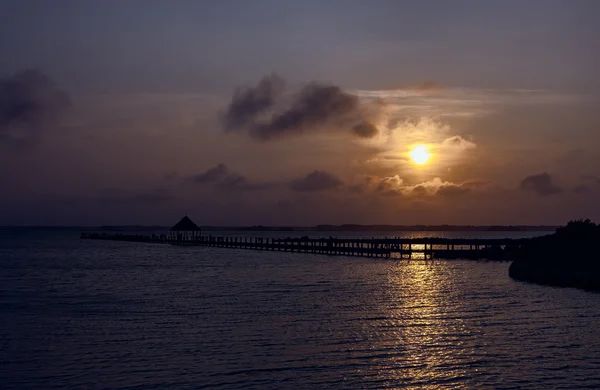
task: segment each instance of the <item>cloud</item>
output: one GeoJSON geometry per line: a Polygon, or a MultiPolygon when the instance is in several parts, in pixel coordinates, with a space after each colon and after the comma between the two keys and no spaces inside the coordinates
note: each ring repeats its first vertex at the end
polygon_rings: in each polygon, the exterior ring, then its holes
{"type": "MultiPolygon", "coordinates": [[[[451,122],[453,126],[459,123],[464,125],[466,121],[486,118],[486,121],[493,121],[495,127],[499,127],[497,116],[507,118],[506,112],[521,111],[519,117],[514,119],[510,118],[510,122],[517,121],[529,120],[531,111],[540,109],[544,110],[551,106],[555,108],[566,108],[570,110],[586,101],[592,102],[583,96],[571,95],[539,90],[509,90],[505,89],[497,90],[447,87],[441,88],[435,88],[435,83],[424,83],[421,87],[403,88],[388,90],[356,90],[352,92],[362,98],[381,99],[385,104],[385,112],[391,123],[401,123],[405,120],[422,117],[451,122]]],[[[547,121],[546,116],[541,115],[539,121],[547,121]]],[[[507,131],[514,131],[512,124],[507,131]]]]}
{"type": "Polygon", "coordinates": [[[362,138],[372,138],[376,136],[379,132],[379,130],[372,123],[366,122],[361,122],[353,127],[352,130],[354,134],[362,138]]]}
{"type": "Polygon", "coordinates": [[[403,171],[413,164],[409,157],[409,151],[416,145],[425,145],[434,156],[435,166],[450,168],[455,165],[459,165],[467,159],[478,157],[468,153],[477,147],[475,143],[452,132],[452,126],[435,118],[425,117],[407,118],[400,120],[389,120],[387,129],[368,143],[379,146],[379,149],[365,162],[383,167],[391,167],[398,171],[403,171]]]}
{"type": "Polygon", "coordinates": [[[224,116],[224,124],[226,130],[233,130],[246,127],[253,124],[257,116],[275,105],[285,89],[285,84],[284,80],[274,73],[264,77],[255,88],[240,88],[235,91],[231,101],[224,116]]]}
{"type": "Polygon", "coordinates": [[[331,190],[338,188],[343,185],[343,181],[333,174],[327,172],[315,170],[304,177],[295,180],[291,182],[290,187],[292,190],[302,192],[311,192],[331,190]]]}
{"type": "Polygon", "coordinates": [[[56,125],[62,115],[71,104],[67,94],[57,89],[49,77],[35,69],[29,69],[16,73],[10,77],[0,78],[0,141],[20,143],[26,143],[33,140],[36,132],[44,128],[56,125]]]}
{"type": "Polygon", "coordinates": [[[442,142],[442,146],[450,147],[452,148],[456,148],[460,150],[465,150],[472,149],[476,148],[476,144],[474,142],[470,141],[469,141],[458,135],[449,138],[447,138],[443,141],[442,142]]]}
{"type": "Polygon", "coordinates": [[[532,191],[541,196],[548,196],[560,193],[562,192],[562,189],[555,184],[553,178],[547,172],[543,172],[543,173],[532,175],[525,178],[520,182],[519,189],[527,191],[532,191]]]}
{"type": "Polygon", "coordinates": [[[448,136],[451,129],[449,125],[432,117],[423,116],[419,117],[407,117],[403,118],[398,116],[396,121],[392,121],[392,132],[411,142],[434,141],[438,142],[444,140],[448,136]]]}
{"type": "MultiPolygon", "coordinates": [[[[381,178],[382,179],[377,180],[377,184],[375,190],[377,192],[383,194],[397,194],[402,188],[403,180],[397,175],[394,176],[381,178]]],[[[374,179],[369,179],[370,183],[374,179]]]]}
{"type": "Polygon", "coordinates": [[[411,195],[442,196],[450,196],[467,193],[478,187],[487,183],[488,182],[472,181],[468,181],[460,183],[456,183],[448,181],[444,181],[438,177],[431,180],[423,182],[412,186],[407,186],[402,189],[403,194],[411,196],[411,195]]]}
{"type": "Polygon", "coordinates": [[[211,184],[216,188],[220,190],[236,192],[239,191],[251,191],[264,189],[273,186],[273,183],[261,182],[253,182],[241,174],[231,171],[225,164],[221,163],[214,167],[210,168],[204,172],[191,178],[192,181],[198,184],[211,184]]]}
{"type": "Polygon", "coordinates": [[[471,180],[458,183],[443,180],[439,177],[426,181],[412,185],[406,184],[404,180],[398,175],[383,177],[366,176],[364,184],[353,186],[360,189],[364,192],[367,188],[373,192],[381,195],[406,196],[410,197],[415,196],[452,196],[471,192],[475,190],[488,185],[489,181],[475,180],[471,180]]]}
{"type": "Polygon", "coordinates": [[[285,84],[279,76],[273,74],[262,79],[257,86],[253,88],[247,87],[236,91],[223,116],[223,124],[226,131],[246,131],[254,139],[260,141],[274,140],[289,135],[296,135],[325,128],[331,129],[350,128],[354,134],[363,138],[371,138],[379,133],[373,122],[378,115],[380,103],[366,103],[357,96],[344,91],[337,86],[318,83],[314,82],[304,86],[299,92],[290,96],[284,94],[285,84]]]}

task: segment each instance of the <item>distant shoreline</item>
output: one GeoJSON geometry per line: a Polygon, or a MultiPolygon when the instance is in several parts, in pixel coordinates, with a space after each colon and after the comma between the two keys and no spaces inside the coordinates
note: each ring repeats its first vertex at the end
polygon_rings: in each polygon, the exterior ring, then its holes
{"type": "MultiPolygon", "coordinates": [[[[353,232],[382,232],[405,231],[411,232],[444,231],[458,231],[487,232],[494,231],[503,232],[550,231],[555,231],[558,226],[538,225],[488,225],[484,226],[468,225],[369,225],[345,224],[343,225],[323,225],[296,227],[280,226],[240,226],[236,227],[226,226],[201,226],[202,230],[207,231],[253,231],[276,232],[306,232],[310,231],[353,232]]],[[[168,231],[170,227],[162,226],[121,225],[108,226],[1,226],[0,229],[10,230],[15,229],[48,230],[47,229],[57,230],[104,231],[168,231]]]]}

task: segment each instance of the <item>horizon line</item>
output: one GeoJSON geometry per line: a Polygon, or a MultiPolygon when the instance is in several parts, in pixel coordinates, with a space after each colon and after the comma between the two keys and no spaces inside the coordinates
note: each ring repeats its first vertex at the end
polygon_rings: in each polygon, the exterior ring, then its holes
{"type": "MultiPolygon", "coordinates": [[[[365,229],[370,230],[374,229],[387,230],[416,230],[423,229],[432,230],[437,228],[442,230],[447,229],[458,230],[462,229],[499,230],[505,229],[510,230],[520,229],[535,230],[554,230],[563,225],[533,224],[449,224],[403,224],[399,225],[393,224],[358,224],[348,223],[346,224],[327,224],[305,225],[199,225],[200,229],[211,230],[319,230],[356,230],[365,229]]],[[[103,230],[114,229],[131,229],[135,228],[148,229],[170,229],[171,227],[167,225],[143,224],[94,225],[14,225],[0,225],[0,229],[99,229],[103,230]]]]}

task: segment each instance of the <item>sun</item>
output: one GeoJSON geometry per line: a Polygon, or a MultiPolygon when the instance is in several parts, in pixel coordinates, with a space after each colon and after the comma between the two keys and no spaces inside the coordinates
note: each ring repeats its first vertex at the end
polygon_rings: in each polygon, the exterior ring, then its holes
{"type": "Polygon", "coordinates": [[[411,150],[409,154],[412,160],[415,164],[422,165],[427,163],[431,155],[427,150],[426,146],[421,145],[417,145],[411,150]]]}

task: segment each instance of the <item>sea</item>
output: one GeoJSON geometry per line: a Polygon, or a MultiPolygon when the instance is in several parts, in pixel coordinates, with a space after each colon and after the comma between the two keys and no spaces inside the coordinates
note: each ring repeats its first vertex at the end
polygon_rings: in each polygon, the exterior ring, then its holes
{"type": "MultiPolygon", "coordinates": [[[[600,294],[575,289],[550,287],[514,281],[508,275],[509,262],[383,259],[87,240],[81,240],[77,230],[0,229],[0,389],[380,389],[600,389],[600,294]]],[[[227,235],[337,237],[359,236],[518,237],[548,234],[543,232],[351,232],[277,232],[223,232],[227,235]]]]}

